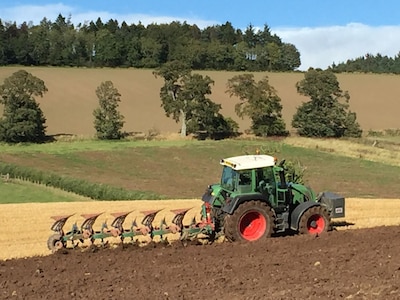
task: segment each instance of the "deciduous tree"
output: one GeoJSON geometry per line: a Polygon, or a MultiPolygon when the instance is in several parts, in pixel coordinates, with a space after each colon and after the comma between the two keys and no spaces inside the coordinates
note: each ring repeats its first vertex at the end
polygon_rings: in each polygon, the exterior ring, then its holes
{"type": "Polygon", "coordinates": [[[310,68],[305,74],[303,79],[296,84],[297,91],[302,95],[310,97],[310,101],[303,103],[297,110],[292,121],[292,126],[297,129],[299,134],[303,136],[314,137],[360,137],[362,133],[359,125],[356,120],[356,113],[349,111],[349,102],[350,96],[347,91],[342,91],[336,76],[332,71],[310,68]]]}
{"type": "Polygon", "coordinates": [[[4,109],[3,116],[0,120],[0,141],[4,141],[9,143],[32,142],[36,143],[45,141],[46,137],[45,131],[46,127],[45,124],[46,120],[43,113],[34,97],[42,97],[47,90],[44,81],[36,77],[24,70],[21,70],[14,73],[9,77],[5,79],[4,83],[0,87],[0,104],[3,104],[4,109]]]}
{"type": "Polygon", "coordinates": [[[265,77],[256,83],[253,74],[243,74],[241,75],[237,75],[227,81],[227,92],[232,96],[238,97],[240,101],[235,106],[235,110],[238,116],[242,118],[247,115],[252,121],[251,130],[258,136],[284,136],[288,135],[281,113],[282,109],[281,100],[277,94],[275,89],[269,84],[268,77],[265,77]]]}
{"type": "Polygon", "coordinates": [[[219,112],[221,105],[215,103],[207,97],[211,92],[211,85],[215,82],[208,76],[203,76],[199,74],[192,74],[190,68],[185,64],[179,61],[174,61],[165,64],[154,73],[155,76],[161,76],[164,80],[164,84],[161,88],[160,92],[161,104],[167,116],[172,118],[177,122],[181,122],[181,136],[185,136],[189,133],[195,133],[198,131],[206,131],[209,136],[225,131],[226,133],[234,130],[233,122],[225,119],[219,112]]]}
{"type": "Polygon", "coordinates": [[[123,122],[124,117],[118,110],[121,95],[115,87],[111,81],[106,81],[101,83],[99,87],[96,90],[96,94],[99,100],[99,107],[94,110],[93,114],[95,118],[94,123],[98,139],[110,140],[115,139],[121,139],[124,135],[122,131],[124,120],[123,122]]]}

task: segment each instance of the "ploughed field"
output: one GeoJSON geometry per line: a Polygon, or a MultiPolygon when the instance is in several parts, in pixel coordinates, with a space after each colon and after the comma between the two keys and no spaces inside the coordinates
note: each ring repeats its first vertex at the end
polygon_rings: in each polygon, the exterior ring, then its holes
{"type": "Polygon", "coordinates": [[[185,246],[176,240],[169,245],[153,244],[141,247],[126,243],[122,246],[111,241],[108,247],[88,247],[88,243],[74,250],[62,251],[51,255],[46,248],[46,240],[51,234],[52,215],[77,213],[66,224],[67,231],[74,221],[79,225],[83,220],[78,214],[104,212],[95,224],[94,229],[100,229],[102,221],[112,222],[111,212],[133,210],[125,222],[127,228],[134,218],[140,220],[142,210],[162,208],[154,224],[158,224],[164,216],[169,224],[172,218],[171,209],[192,207],[184,221],[184,225],[190,223],[192,217],[198,215],[201,201],[197,200],[90,202],[31,204],[4,204],[0,213],[0,224],[3,232],[0,236],[0,299],[198,299],[203,297],[212,299],[400,299],[400,200],[378,199],[346,199],[346,218],[338,220],[336,230],[317,237],[303,236],[281,236],[250,243],[215,243],[211,245],[190,244],[185,246]]]}

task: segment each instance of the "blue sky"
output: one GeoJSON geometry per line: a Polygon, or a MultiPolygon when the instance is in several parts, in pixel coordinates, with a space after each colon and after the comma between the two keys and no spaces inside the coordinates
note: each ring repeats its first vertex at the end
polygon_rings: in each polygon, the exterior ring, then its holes
{"type": "Polygon", "coordinates": [[[286,42],[294,44],[300,50],[302,62],[300,69],[305,70],[309,67],[318,67],[325,68],[333,63],[338,63],[370,53],[386,55],[393,57],[400,52],[400,0],[257,0],[249,1],[227,0],[204,0],[200,1],[188,0],[99,0],[95,1],[87,0],[61,0],[57,1],[43,0],[0,0],[0,18],[4,21],[14,21],[20,24],[24,21],[31,21],[36,24],[45,17],[53,22],[59,13],[66,17],[70,15],[73,23],[95,20],[99,17],[105,22],[112,18],[120,22],[125,21],[129,24],[140,22],[145,25],[152,23],[168,23],[174,20],[195,24],[202,28],[211,25],[222,24],[229,20],[235,28],[244,29],[250,24],[260,29],[266,24],[279,36],[286,42]]]}

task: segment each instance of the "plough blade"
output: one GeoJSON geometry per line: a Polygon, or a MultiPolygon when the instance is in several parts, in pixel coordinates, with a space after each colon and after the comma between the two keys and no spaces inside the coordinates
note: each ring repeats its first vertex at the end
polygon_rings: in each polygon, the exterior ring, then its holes
{"type": "Polygon", "coordinates": [[[51,227],[51,231],[52,230],[61,234],[63,232],[63,228],[66,222],[70,217],[74,215],[75,214],[71,214],[71,215],[51,216],[51,218],[55,220],[55,221],[51,227]]]}
{"type": "Polygon", "coordinates": [[[133,211],[128,211],[130,212],[125,212],[111,213],[111,214],[114,218],[113,222],[111,224],[112,227],[111,232],[114,237],[120,236],[125,230],[123,227],[123,222],[124,224],[126,217],[133,211]]]}
{"type": "Polygon", "coordinates": [[[152,227],[152,223],[154,220],[156,216],[162,209],[158,210],[153,210],[145,211],[141,211],[141,213],[145,215],[141,223],[143,225],[150,228],[152,227]]]}
{"type": "Polygon", "coordinates": [[[82,235],[84,239],[89,239],[94,234],[93,225],[98,217],[103,213],[95,213],[93,214],[82,214],[81,216],[85,219],[81,226],[82,235]]]}

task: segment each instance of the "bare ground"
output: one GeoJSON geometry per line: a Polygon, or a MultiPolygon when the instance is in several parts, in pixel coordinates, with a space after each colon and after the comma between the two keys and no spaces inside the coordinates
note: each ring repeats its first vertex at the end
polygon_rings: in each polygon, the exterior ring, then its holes
{"type": "MultiPolygon", "coordinates": [[[[0,236],[0,299],[231,299],[400,299],[400,220],[399,211],[400,199],[346,199],[347,217],[343,220],[338,220],[337,225],[348,224],[315,238],[307,236],[282,236],[251,243],[215,243],[211,245],[183,245],[177,241],[168,246],[157,244],[140,247],[125,243],[123,247],[114,243],[107,247],[82,247],[53,254],[46,250],[46,239],[50,235],[51,215],[61,213],[135,210],[127,223],[144,209],[163,208],[165,212],[158,214],[170,223],[171,215],[166,214],[172,208],[193,207],[184,224],[196,214],[201,200],[95,202],[9,205],[5,204],[0,212],[0,222],[3,232],[0,236]]],[[[81,224],[82,219],[72,217],[66,229],[74,222],[81,224]]],[[[103,215],[95,225],[95,229],[99,228],[99,222],[104,221],[103,215]]]]}
{"type": "Polygon", "coordinates": [[[71,250],[44,257],[36,257],[25,259],[0,261],[0,299],[199,299],[203,298],[210,299],[400,299],[400,256],[398,250],[400,246],[400,226],[395,226],[330,232],[315,238],[304,236],[294,236],[278,237],[251,243],[227,243],[208,245],[192,245],[185,247],[178,242],[171,245],[141,248],[133,247],[88,251],[71,250]]]}

